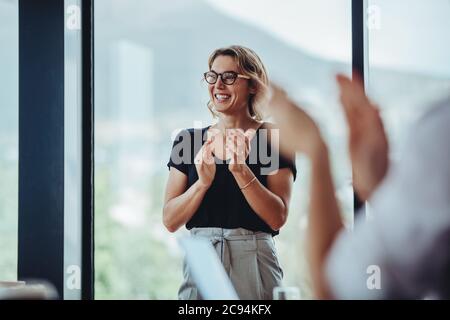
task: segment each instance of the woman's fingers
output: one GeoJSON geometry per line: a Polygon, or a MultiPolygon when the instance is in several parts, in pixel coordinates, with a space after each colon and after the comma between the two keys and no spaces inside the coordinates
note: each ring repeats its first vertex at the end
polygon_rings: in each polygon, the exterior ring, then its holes
{"type": "Polygon", "coordinates": [[[213,139],[206,141],[196,156],[194,160],[194,164],[204,164],[202,163],[210,164],[214,163],[214,159],[213,155],[212,148],[213,139]]]}
{"type": "Polygon", "coordinates": [[[217,135],[221,133],[221,131],[219,129],[211,128],[209,130],[208,128],[207,135],[207,141],[208,141],[215,138],[217,135]]]}
{"type": "Polygon", "coordinates": [[[233,159],[233,163],[236,164],[240,163],[238,161],[240,149],[238,146],[238,138],[236,135],[234,138],[234,146],[236,146],[237,147],[232,154],[233,159]]]}
{"type": "Polygon", "coordinates": [[[229,130],[229,132],[227,132],[227,144],[232,146],[233,148],[238,149],[236,148],[243,146],[241,145],[245,145],[245,141],[246,137],[242,129],[233,129],[233,130],[229,130]]]}
{"type": "Polygon", "coordinates": [[[250,153],[251,147],[251,141],[253,139],[247,136],[245,138],[245,153],[248,154],[250,153]]]}
{"type": "Polygon", "coordinates": [[[256,131],[254,130],[250,130],[244,133],[243,131],[239,130],[238,130],[231,140],[231,144],[234,151],[237,155],[239,162],[241,163],[245,162],[245,160],[250,151],[250,141],[251,139],[254,135],[256,131]]]}
{"type": "Polygon", "coordinates": [[[241,160],[242,156],[240,156],[238,150],[235,149],[227,145],[226,148],[229,153],[230,155],[231,153],[230,162],[232,164],[243,164],[243,161],[241,160]]]}
{"type": "Polygon", "coordinates": [[[231,163],[236,163],[234,162],[235,160],[235,150],[233,150],[230,146],[226,145],[227,157],[226,157],[227,159],[229,154],[230,156],[231,163]]]}
{"type": "MultiPolygon", "coordinates": [[[[245,135],[243,138],[242,135],[237,135],[236,137],[235,135],[235,139],[236,153],[235,151],[236,158],[235,160],[237,161],[242,161],[243,156],[244,158],[245,151],[245,135]],[[244,141],[242,141],[243,139],[244,141]]],[[[242,162],[238,162],[240,163],[242,162]]]]}
{"type": "Polygon", "coordinates": [[[249,129],[244,133],[246,145],[247,145],[248,149],[250,149],[250,143],[252,139],[256,136],[257,131],[254,129],[249,129]]]}
{"type": "Polygon", "coordinates": [[[213,140],[209,140],[211,141],[206,142],[204,149],[204,157],[203,159],[206,164],[210,165],[214,163],[214,159],[212,149],[212,144],[213,140]]]}

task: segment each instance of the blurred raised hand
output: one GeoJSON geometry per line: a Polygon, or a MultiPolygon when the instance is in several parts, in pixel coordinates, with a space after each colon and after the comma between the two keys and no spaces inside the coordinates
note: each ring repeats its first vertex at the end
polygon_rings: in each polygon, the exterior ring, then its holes
{"type": "Polygon", "coordinates": [[[378,109],[370,101],[365,94],[361,78],[355,75],[353,81],[344,75],[338,75],[337,80],[340,90],[340,99],[349,127],[349,147],[353,170],[353,181],[355,190],[362,200],[368,200],[385,176],[389,166],[388,155],[388,142],[383,124],[378,109]]]}
{"type": "Polygon", "coordinates": [[[271,84],[268,103],[265,112],[272,116],[280,130],[280,151],[287,154],[295,152],[299,152],[304,153],[310,157],[314,156],[317,150],[324,147],[324,143],[317,125],[311,117],[303,110],[291,100],[284,90],[275,84],[271,84]]]}

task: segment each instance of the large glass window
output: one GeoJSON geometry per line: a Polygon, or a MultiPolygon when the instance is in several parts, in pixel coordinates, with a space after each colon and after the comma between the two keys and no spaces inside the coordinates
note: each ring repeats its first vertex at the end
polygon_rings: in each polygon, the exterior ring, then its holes
{"type": "Polygon", "coordinates": [[[370,0],[368,11],[369,43],[369,79],[368,92],[373,98],[380,105],[391,145],[392,158],[397,159],[400,154],[403,141],[409,136],[411,127],[419,117],[432,107],[433,103],[450,95],[450,31],[450,2],[446,0],[436,0],[432,2],[417,0],[370,0]]]}
{"type": "MultiPolygon", "coordinates": [[[[207,87],[202,81],[202,73],[207,70],[207,58],[214,49],[232,44],[248,46],[256,51],[265,63],[271,79],[280,83],[317,119],[331,148],[333,170],[339,198],[347,225],[351,226],[353,214],[350,164],[347,157],[346,132],[341,111],[338,104],[334,75],[338,72],[351,73],[351,0],[290,1],[224,0],[126,1],[114,0],[95,1],[95,255],[96,299],[115,298],[175,299],[182,279],[181,258],[174,235],[168,233],[162,223],[162,209],[165,184],[168,176],[167,162],[172,144],[173,133],[182,128],[208,126],[213,120],[206,106],[208,100],[207,87]]],[[[287,224],[276,239],[286,284],[299,286],[305,299],[312,296],[304,253],[304,238],[307,221],[309,166],[303,157],[298,157],[297,164],[299,173],[296,183],[287,224]]]]}
{"type": "Polygon", "coordinates": [[[0,56],[0,178],[0,281],[17,281],[17,250],[18,228],[18,0],[0,0],[0,41],[1,45],[0,56]]]}

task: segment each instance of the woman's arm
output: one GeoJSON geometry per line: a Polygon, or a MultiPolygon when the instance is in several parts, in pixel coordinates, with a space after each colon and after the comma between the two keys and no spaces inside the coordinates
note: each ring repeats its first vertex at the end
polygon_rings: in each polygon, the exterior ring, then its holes
{"type": "Polygon", "coordinates": [[[190,220],[199,207],[208,189],[208,187],[202,184],[200,180],[194,183],[190,188],[186,190],[188,181],[187,176],[183,173],[173,167],[169,172],[169,177],[166,188],[163,212],[163,222],[168,231],[173,232],[177,231],[180,227],[190,220]]]}
{"type": "Polygon", "coordinates": [[[244,133],[238,130],[231,133],[227,140],[227,150],[233,155],[229,165],[229,169],[250,206],[258,215],[263,220],[274,230],[279,230],[285,223],[287,218],[293,180],[293,172],[288,168],[279,169],[278,172],[267,177],[267,188],[258,181],[253,173],[247,165],[245,161],[250,151],[250,142],[256,133],[255,131],[244,133]]]}
{"type": "MultiPolygon", "coordinates": [[[[274,230],[278,230],[285,224],[287,217],[293,181],[293,176],[292,171],[288,168],[283,168],[273,175],[269,175],[267,180],[268,184],[267,188],[256,179],[242,191],[242,193],[252,209],[274,230]]],[[[247,165],[243,165],[242,169],[232,173],[236,181],[241,188],[247,184],[255,177],[253,173],[247,165]]]]}
{"type": "Polygon", "coordinates": [[[194,161],[199,178],[190,188],[186,190],[188,183],[188,176],[173,167],[170,171],[169,177],[166,188],[163,212],[163,223],[170,232],[174,232],[190,220],[199,207],[207,191],[211,185],[215,176],[216,168],[212,154],[211,144],[214,139],[213,137],[206,142],[197,155],[194,161]]]}

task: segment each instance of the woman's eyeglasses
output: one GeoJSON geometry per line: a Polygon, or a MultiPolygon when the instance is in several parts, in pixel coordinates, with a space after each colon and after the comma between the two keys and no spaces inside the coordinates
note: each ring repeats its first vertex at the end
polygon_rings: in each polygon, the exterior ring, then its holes
{"type": "Polygon", "coordinates": [[[233,85],[235,82],[237,78],[250,79],[252,79],[248,76],[242,75],[237,73],[233,71],[229,71],[221,73],[217,73],[214,71],[211,71],[204,73],[204,78],[208,84],[215,84],[220,76],[222,81],[225,85],[233,85]]]}

